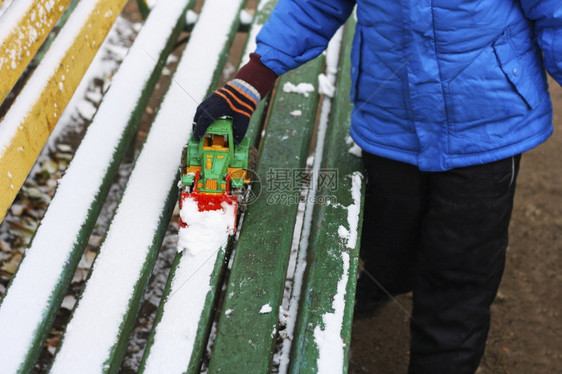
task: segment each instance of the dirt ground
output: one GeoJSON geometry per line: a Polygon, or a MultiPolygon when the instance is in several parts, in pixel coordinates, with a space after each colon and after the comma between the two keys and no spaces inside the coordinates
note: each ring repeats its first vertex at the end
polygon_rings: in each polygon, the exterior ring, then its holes
{"type": "MultiPolygon", "coordinates": [[[[477,374],[562,373],[562,323],[561,319],[562,299],[561,251],[562,247],[562,89],[555,81],[549,80],[553,104],[555,133],[547,142],[524,155],[522,159],[510,229],[510,241],[505,272],[498,295],[492,307],[492,322],[485,354],[477,374]]],[[[387,374],[406,373],[409,353],[409,317],[397,304],[389,304],[371,318],[354,322],[350,368],[350,373],[382,373],[387,374]]],[[[396,299],[406,310],[411,311],[411,298],[405,295],[396,299]]]]}

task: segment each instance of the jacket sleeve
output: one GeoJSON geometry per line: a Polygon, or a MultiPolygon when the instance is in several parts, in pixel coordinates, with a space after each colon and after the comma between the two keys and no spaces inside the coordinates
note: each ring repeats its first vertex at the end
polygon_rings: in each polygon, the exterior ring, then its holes
{"type": "Polygon", "coordinates": [[[340,26],[346,21],[354,7],[355,0],[279,0],[269,19],[257,36],[257,46],[256,53],[261,56],[262,63],[279,75],[284,73],[301,65],[317,56],[325,50],[330,39],[340,26]]]}
{"type": "Polygon", "coordinates": [[[546,68],[550,74],[558,83],[562,85],[562,0],[521,0],[522,6],[527,17],[535,22],[535,33],[539,44],[544,54],[545,64],[546,68]]]}

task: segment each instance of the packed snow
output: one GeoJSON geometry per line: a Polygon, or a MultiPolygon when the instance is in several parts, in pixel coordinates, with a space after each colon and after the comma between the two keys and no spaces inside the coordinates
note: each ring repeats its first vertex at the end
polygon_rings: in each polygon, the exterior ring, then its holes
{"type": "Polygon", "coordinates": [[[234,234],[236,217],[235,212],[235,206],[226,202],[221,203],[222,209],[205,211],[200,211],[197,202],[192,198],[184,198],[180,216],[187,227],[180,228],[179,232],[178,251],[184,251],[188,254],[193,256],[207,251],[225,247],[227,242],[228,236],[234,234]]]}
{"type": "Polygon", "coordinates": [[[301,94],[305,96],[306,97],[308,97],[310,93],[315,91],[315,87],[311,83],[307,83],[303,82],[296,85],[290,82],[286,82],[283,86],[283,92],[288,93],[292,93],[301,94]]]}
{"type": "Polygon", "coordinates": [[[333,97],[336,89],[333,80],[328,75],[324,74],[320,74],[318,77],[319,87],[319,93],[325,95],[329,97],[333,97]]]}
{"type": "Polygon", "coordinates": [[[191,9],[187,11],[186,16],[186,24],[189,25],[193,25],[197,22],[198,18],[198,14],[192,10],[191,9]]]}
{"type": "Polygon", "coordinates": [[[270,304],[269,303],[262,306],[259,312],[261,314],[266,314],[271,312],[272,310],[272,308],[270,304]]]}
{"type": "Polygon", "coordinates": [[[244,9],[243,9],[240,14],[240,22],[241,24],[246,26],[251,24],[253,20],[253,16],[249,12],[244,9]]]}

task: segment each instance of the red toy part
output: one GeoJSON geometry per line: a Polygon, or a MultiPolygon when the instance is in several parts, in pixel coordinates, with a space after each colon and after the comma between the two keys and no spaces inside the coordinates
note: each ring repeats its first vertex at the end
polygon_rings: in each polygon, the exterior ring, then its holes
{"type": "MultiPolygon", "coordinates": [[[[223,209],[222,204],[224,202],[234,206],[234,213],[235,217],[234,226],[234,233],[236,229],[237,206],[238,207],[236,196],[232,196],[226,193],[230,191],[230,179],[227,175],[227,187],[226,191],[219,195],[201,193],[196,187],[200,175],[198,171],[195,178],[193,192],[189,193],[182,193],[180,200],[180,212],[182,208],[184,199],[191,198],[197,202],[199,212],[218,210],[223,209]]],[[[180,214],[179,223],[179,228],[183,228],[187,227],[187,223],[183,222],[180,214]]]]}
{"type": "MultiPolygon", "coordinates": [[[[189,198],[194,199],[197,203],[198,208],[199,212],[208,211],[219,210],[223,209],[222,203],[226,202],[228,204],[233,205],[234,209],[235,220],[234,225],[234,233],[236,229],[236,223],[237,209],[238,205],[236,196],[231,196],[225,193],[221,195],[213,195],[203,194],[197,191],[190,193],[182,193],[180,201],[180,211],[182,207],[184,199],[189,198]]],[[[179,228],[184,228],[188,225],[182,220],[180,215],[179,222],[179,228]]]]}

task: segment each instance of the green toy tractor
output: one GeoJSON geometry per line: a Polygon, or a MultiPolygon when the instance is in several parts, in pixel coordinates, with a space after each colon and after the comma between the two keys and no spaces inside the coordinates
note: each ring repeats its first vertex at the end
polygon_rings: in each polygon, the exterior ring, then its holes
{"type": "MultiPolygon", "coordinates": [[[[238,206],[237,195],[232,191],[241,189],[246,184],[250,182],[246,172],[248,167],[249,139],[245,138],[237,145],[233,142],[232,122],[230,118],[224,117],[219,119],[211,124],[200,141],[196,141],[192,135],[189,141],[185,158],[185,170],[182,166],[182,175],[181,179],[182,191],[180,199],[180,208],[185,198],[193,198],[197,203],[199,211],[217,210],[222,209],[222,203],[234,204],[236,214],[238,206]]],[[[187,226],[180,219],[180,227],[187,226]]]]}

